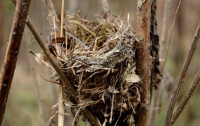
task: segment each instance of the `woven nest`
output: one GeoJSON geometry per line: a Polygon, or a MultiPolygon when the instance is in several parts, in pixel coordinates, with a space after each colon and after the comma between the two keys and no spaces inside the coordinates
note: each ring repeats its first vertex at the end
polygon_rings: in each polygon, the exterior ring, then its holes
{"type": "MultiPolygon", "coordinates": [[[[117,17],[112,17],[108,19],[99,19],[98,21],[94,22],[83,19],[82,20],[78,14],[74,15],[66,15],[64,23],[65,34],[65,38],[60,38],[54,39],[50,46],[54,48],[55,47],[57,51],[51,51],[62,64],[61,67],[68,77],[71,83],[75,88],[78,96],[80,105],[88,108],[96,116],[97,116],[101,123],[106,121],[111,123],[116,122],[123,116],[123,121],[130,121],[131,115],[135,114],[135,109],[140,101],[140,93],[138,87],[138,83],[140,80],[139,76],[135,72],[136,67],[135,64],[135,56],[136,44],[138,41],[135,35],[128,22],[124,21],[117,17]]],[[[69,100],[67,94],[65,89],[63,93],[65,98],[69,100]]]]}

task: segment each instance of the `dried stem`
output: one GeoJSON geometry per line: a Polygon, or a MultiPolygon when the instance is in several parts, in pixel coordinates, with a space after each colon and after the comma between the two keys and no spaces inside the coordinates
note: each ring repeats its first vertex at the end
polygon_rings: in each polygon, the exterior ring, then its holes
{"type": "MultiPolygon", "coordinates": [[[[59,66],[58,62],[56,60],[53,56],[48,49],[46,44],[44,40],[41,37],[35,28],[30,19],[27,19],[27,25],[35,38],[43,51],[45,55],[55,70],[59,76],[61,81],[62,81],[66,88],[68,92],[66,92],[70,99],[77,102],[78,103],[79,103],[76,92],[74,88],[70,82],[68,78],[59,66]]],[[[93,124],[96,126],[99,126],[100,125],[96,117],[86,108],[82,110],[84,111],[84,112],[88,118],[91,122],[93,124]]]]}
{"type": "MultiPolygon", "coordinates": [[[[169,26],[168,28],[169,22],[168,24],[169,20],[170,8],[171,0],[165,0],[165,7],[164,12],[163,23],[161,37],[160,56],[162,58],[164,58],[166,50],[166,43],[168,34],[168,30],[169,26]]],[[[161,92],[162,88],[161,84],[162,86],[162,80],[159,85],[158,83],[158,88],[155,92],[155,97],[153,103],[151,119],[151,126],[156,126],[158,115],[158,113],[160,109],[160,104],[161,92]]]]}
{"type": "MultiPolygon", "coordinates": [[[[42,49],[45,55],[51,64],[52,65],[59,76],[61,81],[62,81],[65,86],[67,90],[67,92],[66,92],[70,100],[75,101],[78,105],[79,101],[77,97],[76,91],[65,74],[59,66],[58,62],[56,60],[49,51],[45,42],[41,37],[35,28],[30,19],[27,19],[27,25],[34,36],[38,43],[42,49]]],[[[100,126],[98,119],[86,108],[83,109],[83,110],[85,114],[93,125],[98,126],[100,126]]],[[[44,0],[46,6],[48,10],[48,14],[53,13],[56,17],[49,17],[52,19],[54,19],[50,21],[53,22],[55,18],[57,19],[57,16],[52,2],[51,0],[44,0]]]]}
{"type": "Polygon", "coordinates": [[[3,38],[4,34],[3,35],[4,31],[3,33],[4,21],[4,13],[3,9],[4,11],[3,6],[3,1],[0,1],[0,20],[1,18],[0,23],[0,34],[1,32],[0,37],[0,68],[3,61],[3,54],[2,56],[3,52],[3,44],[4,46],[3,42],[3,38]]]}
{"type": "Polygon", "coordinates": [[[64,14],[64,0],[62,0],[62,4],[61,13],[61,24],[60,33],[60,37],[63,37],[63,28],[64,14]]]}
{"type": "Polygon", "coordinates": [[[57,14],[54,7],[52,0],[43,0],[45,6],[48,12],[49,22],[52,29],[51,34],[51,35],[55,35],[53,34],[56,33],[56,36],[60,36],[60,31],[59,26],[60,28],[60,22],[57,14]]]}
{"type": "Polygon", "coordinates": [[[170,46],[172,35],[176,20],[177,15],[181,4],[182,2],[182,0],[179,0],[179,1],[175,14],[172,25],[170,32],[168,44],[167,44],[165,57],[162,69],[161,68],[161,73],[162,73],[165,67],[165,66],[168,56],[170,46]]]}
{"type": "Polygon", "coordinates": [[[58,115],[58,126],[63,126],[64,124],[64,116],[63,113],[64,115],[64,110],[63,97],[63,92],[62,94],[63,90],[61,85],[59,85],[59,89],[58,100],[59,103],[58,112],[59,110],[58,115]]]}
{"type": "Polygon", "coordinates": [[[182,112],[187,104],[192,95],[199,85],[200,83],[200,69],[199,69],[190,87],[187,91],[183,98],[181,100],[178,107],[177,108],[172,117],[172,124],[175,122],[182,112]]]}
{"type": "Polygon", "coordinates": [[[165,0],[165,6],[164,10],[163,23],[162,27],[161,40],[161,46],[160,50],[161,49],[160,53],[160,57],[163,58],[164,58],[166,50],[166,45],[168,33],[169,25],[170,14],[171,0],[165,0]]]}
{"type": "Polygon", "coordinates": [[[104,13],[106,13],[110,11],[110,6],[109,8],[108,0],[101,0],[102,4],[102,8],[104,13]]]}
{"type": "Polygon", "coordinates": [[[29,63],[30,61],[29,65],[30,63],[30,67],[32,74],[33,78],[33,82],[35,86],[35,92],[38,105],[39,109],[40,115],[42,118],[42,122],[45,126],[46,119],[45,121],[45,116],[44,109],[41,98],[40,93],[38,82],[36,75],[36,73],[34,65],[31,63],[33,63],[29,57],[29,63]]]}
{"type": "Polygon", "coordinates": [[[28,13],[30,2],[30,0],[18,0],[16,4],[15,16],[14,17],[12,26],[11,30],[8,44],[6,54],[4,61],[3,67],[1,72],[0,83],[0,124],[1,126],[4,115],[5,110],[8,97],[14,73],[15,68],[16,66],[17,58],[21,43],[22,36],[24,31],[26,19],[28,13]]]}
{"type": "Polygon", "coordinates": [[[141,83],[140,84],[142,89],[141,94],[141,102],[137,110],[138,115],[137,115],[136,119],[137,121],[136,126],[149,126],[150,124],[149,109],[150,111],[150,77],[149,77],[151,73],[150,72],[150,64],[151,66],[150,59],[150,49],[149,51],[150,45],[150,23],[151,13],[150,15],[151,9],[152,0],[148,0],[142,1],[144,0],[138,0],[137,20],[137,29],[138,37],[142,39],[141,42],[138,43],[136,52],[137,70],[137,72],[141,79],[141,83]]]}
{"type": "MultiPolygon", "coordinates": [[[[64,124],[64,114],[63,116],[64,111],[63,96],[63,92],[62,85],[59,85],[59,91],[58,96],[59,106],[58,110],[59,108],[58,112],[59,110],[58,119],[58,126],[63,126],[64,124]]],[[[60,37],[63,37],[63,27],[64,13],[64,0],[62,0],[61,16],[61,22],[60,33],[60,37]]]]}
{"type": "Polygon", "coordinates": [[[165,121],[165,126],[171,126],[171,121],[172,115],[175,105],[176,102],[182,86],[183,85],[183,81],[185,77],[187,71],[192,58],[198,42],[200,37],[200,23],[199,23],[195,34],[193,40],[191,44],[191,46],[186,57],[183,65],[181,69],[181,71],[178,77],[176,85],[177,85],[177,86],[171,98],[168,109],[165,121]]]}

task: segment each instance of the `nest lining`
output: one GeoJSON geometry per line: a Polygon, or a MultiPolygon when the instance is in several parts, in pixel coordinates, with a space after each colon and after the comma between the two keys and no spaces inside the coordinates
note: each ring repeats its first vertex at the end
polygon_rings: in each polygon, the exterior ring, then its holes
{"type": "MultiPolygon", "coordinates": [[[[135,113],[135,109],[140,101],[140,93],[138,87],[138,83],[140,80],[139,76],[135,73],[136,65],[135,58],[136,44],[138,40],[135,35],[128,22],[122,20],[118,17],[112,17],[108,19],[99,19],[98,21],[94,22],[83,19],[82,20],[78,14],[74,15],[66,15],[64,28],[65,32],[65,38],[57,38],[52,40],[50,47],[55,48],[55,50],[51,51],[60,63],[63,70],[66,74],[70,80],[71,84],[75,87],[81,105],[90,109],[92,113],[97,116],[101,123],[116,123],[121,117],[124,112],[124,121],[130,120],[131,115],[135,113]]],[[[68,96],[66,95],[67,90],[62,91],[66,99],[69,100],[68,96]]],[[[63,86],[64,90],[66,88],[63,86]]]]}

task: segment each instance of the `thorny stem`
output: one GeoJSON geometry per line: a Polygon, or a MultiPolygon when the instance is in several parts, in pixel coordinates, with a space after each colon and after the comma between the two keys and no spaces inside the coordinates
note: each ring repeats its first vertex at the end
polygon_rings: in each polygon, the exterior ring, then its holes
{"type": "Polygon", "coordinates": [[[187,91],[186,93],[180,102],[178,107],[177,108],[172,117],[172,124],[174,124],[174,123],[180,115],[184,109],[188,102],[194,92],[195,89],[199,86],[200,82],[200,69],[199,69],[190,87],[187,91]]]}
{"type": "Polygon", "coordinates": [[[0,124],[1,126],[4,115],[6,107],[8,97],[12,81],[13,78],[16,65],[18,54],[20,48],[22,36],[24,31],[25,25],[25,20],[27,16],[29,8],[30,2],[30,0],[18,0],[16,4],[15,16],[14,17],[12,26],[11,30],[8,44],[6,52],[6,55],[4,60],[4,64],[1,72],[0,81],[0,124]]]}
{"type": "Polygon", "coordinates": [[[179,94],[182,86],[183,84],[184,79],[190,63],[192,58],[198,42],[200,37],[200,21],[197,28],[197,29],[192,42],[191,45],[191,46],[188,52],[183,65],[181,69],[180,73],[178,77],[176,85],[177,85],[176,89],[175,89],[170,101],[165,121],[165,125],[163,126],[171,126],[171,120],[173,111],[179,94]]]}

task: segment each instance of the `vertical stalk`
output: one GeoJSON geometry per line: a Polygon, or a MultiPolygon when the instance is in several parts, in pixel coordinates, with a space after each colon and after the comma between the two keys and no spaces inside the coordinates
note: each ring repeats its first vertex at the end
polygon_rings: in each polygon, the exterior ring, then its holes
{"type": "Polygon", "coordinates": [[[150,114],[149,109],[150,111],[150,88],[151,90],[150,77],[151,74],[150,69],[151,62],[150,55],[150,45],[151,47],[150,40],[150,20],[151,16],[150,11],[151,13],[151,7],[152,1],[150,0],[138,0],[137,19],[137,35],[140,39],[142,41],[138,42],[136,54],[136,59],[137,63],[136,68],[137,66],[137,72],[141,79],[141,83],[138,85],[141,85],[141,102],[137,110],[136,125],[137,126],[149,126],[150,124],[150,114]]]}
{"type": "MultiPolygon", "coordinates": [[[[58,122],[58,126],[63,126],[64,124],[64,111],[63,96],[63,92],[62,85],[59,85],[59,96],[58,94],[59,99],[58,97],[59,103],[59,107],[58,122]]],[[[61,15],[61,22],[60,33],[60,37],[63,37],[63,26],[64,12],[64,0],[62,0],[61,15]]]]}
{"type": "Polygon", "coordinates": [[[4,20],[4,14],[3,16],[4,10],[3,5],[3,1],[0,1],[0,20],[1,18],[0,23],[0,34],[1,32],[0,37],[0,68],[1,66],[3,61],[2,57],[3,57],[2,53],[3,55],[3,39],[4,33],[3,35],[4,24],[3,26],[4,20]]]}
{"type": "Polygon", "coordinates": [[[189,50],[187,54],[183,64],[179,75],[177,79],[176,86],[176,87],[171,97],[168,108],[164,126],[171,126],[172,124],[171,120],[172,118],[173,111],[177,100],[180,92],[183,85],[183,81],[185,78],[185,76],[190,64],[194,53],[197,46],[198,42],[200,38],[200,22],[198,25],[194,36],[189,50]]]}
{"type": "Polygon", "coordinates": [[[16,65],[18,53],[20,48],[22,36],[24,31],[26,19],[28,13],[30,2],[30,0],[18,0],[16,6],[15,14],[11,30],[8,44],[4,61],[3,67],[1,72],[0,81],[0,126],[2,123],[6,106],[9,93],[16,65]]]}

